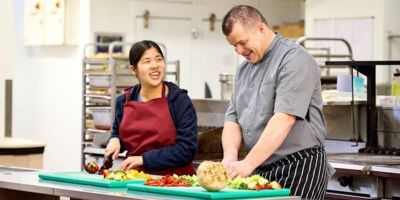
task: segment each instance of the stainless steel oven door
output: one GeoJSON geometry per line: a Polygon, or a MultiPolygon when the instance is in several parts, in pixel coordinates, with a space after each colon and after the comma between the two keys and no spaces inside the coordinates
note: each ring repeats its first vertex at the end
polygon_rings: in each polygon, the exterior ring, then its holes
{"type": "Polygon", "coordinates": [[[357,176],[335,173],[337,174],[333,175],[328,183],[327,194],[328,197],[332,197],[334,196],[338,197],[342,196],[344,200],[345,199],[374,199],[383,197],[383,178],[378,177],[374,176],[357,176]],[[344,198],[348,196],[350,198],[344,198]]]}

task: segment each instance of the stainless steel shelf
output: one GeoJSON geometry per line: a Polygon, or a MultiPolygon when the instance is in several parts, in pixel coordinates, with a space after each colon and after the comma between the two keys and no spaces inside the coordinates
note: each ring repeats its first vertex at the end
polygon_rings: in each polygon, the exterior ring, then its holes
{"type": "Polygon", "coordinates": [[[350,105],[367,105],[366,101],[354,101],[353,104],[350,102],[352,101],[328,101],[323,103],[325,104],[323,105],[340,105],[338,106],[342,105],[345,106],[350,105]]]}
{"type": "MultiPolygon", "coordinates": [[[[94,71],[87,71],[83,73],[85,74],[83,75],[88,76],[97,76],[112,75],[112,73],[107,71],[101,71],[103,72],[97,71],[98,72],[94,71]]],[[[130,72],[120,73],[122,72],[118,73],[118,72],[114,75],[121,76],[132,76],[132,73],[130,72]]],[[[119,71],[121,70],[116,70],[119,71]]]]}
{"type": "Polygon", "coordinates": [[[110,60],[111,60],[121,63],[129,62],[129,58],[125,57],[113,57],[109,58],[87,58],[83,59],[83,62],[86,64],[109,64],[110,60]]]}
{"type": "Polygon", "coordinates": [[[112,107],[111,106],[97,105],[89,105],[91,106],[86,106],[86,109],[111,109],[112,107]]]}
{"type": "Polygon", "coordinates": [[[108,133],[111,131],[109,130],[105,130],[90,128],[89,128],[85,130],[87,132],[94,133],[98,134],[96,133],[103,134],[108,133]]]}
{"type": "Polygon", "coordinates": [[[109,60],[108,59],[100,58],[86,58],[82,61],[86,64],[108,64],[109,62],[109,60]]]}
{"type": "Polygon", "coordinates": [[[84,97],[99,98],[107,99],[111,99],[111,96],[107,95],[103,95],[93,94],[84,94],[84,97]]]}

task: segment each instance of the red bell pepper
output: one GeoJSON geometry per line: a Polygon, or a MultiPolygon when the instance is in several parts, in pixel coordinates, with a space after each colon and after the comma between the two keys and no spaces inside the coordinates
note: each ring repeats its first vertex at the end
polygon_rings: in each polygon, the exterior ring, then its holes
{"type": "Polygon", "coordinates": [[[95,173],[99,171],[99,167],[95,161],[92,161],[84,165],[84,167],[85,171],[91,174],[95,173]]]}
{"type": "Polygon", "coordinates": [[[179,180],[170,175],[166,175],[161,177],[147,180],[144,184],[145,185],[151,186],[155,186],[166,187],[164,186],[171,187],[189,187],[193,186],[191,185],[186,181],[188,180],[179,180]]]}

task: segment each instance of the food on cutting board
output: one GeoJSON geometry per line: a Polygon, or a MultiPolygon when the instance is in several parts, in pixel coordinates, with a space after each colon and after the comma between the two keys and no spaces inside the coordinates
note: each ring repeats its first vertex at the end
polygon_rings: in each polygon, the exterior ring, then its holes
{"type": "MultiPolygon", "coordinates": [[[[172,175],[165,175],[167,176],[162,176],[158,178],[155,178],[149,179],[143,184],[146,185],[150,186],[169,187],[190,187],[193,185],[189,184],[189,176],[185,177],[186,178],[180,177],[176,175],[170,176],[172,175]]],[[[194,178],[192,181],[194,182],[194,178]]]]}
{"type": "Polygon", "coordinates": [[[128,177],[128,179],[152,179],[153,177],[149,174],[146,173],[142,171],[138,172],[140,171],[133,169],[131,169],[127,171],[128,177]]]}
{"type": "Polygon", "coordinates": [[[84,165],[84,167],[85,171],[91,174],[93,174],[98,173],[98,174],[103,176],[105,180],[112,180],[121,181],[139,179],[152,179],[153,177],[149,174],[142,172],[144,171],[139,171],[134,169],[126,170],[128,171],[118,170],[109,170],[110,167],[111,169],[112,163],[112,159],[106,159],[101,168],[99,166],[96,162],[97,161],[91,161],[84,165]]]}
{"type": "Polygon", "coordinates": [[[203,161],[199,166],[197,170],[197,176],[199,184],[204,188],[209,191],[218,191],[224,188],[230,183],[231,179],[232,178],[228,175],[227,171],[221,162],[203,161]]]}
{"type": "Polygon", "coordinates": [[[191,175],[183,175],[179,176],[175,174],[174,173],[173,177],[179,180],[186,180],[188,184],[189,184],[193,187],[199,186],[199,184],[197,176],[195,175],[189,176],[191,175]]]}
{"type": "Polygon", "coordinates": [[[93,174],[99,171],[99,167],[95,161],[90,161],[92,162],[89,162],[86,164],[84,166],[85,171],[91,174],[93,174]]]}
{"type": "Polygon", "coordinates": [[[209,191],[215,192],[220,190],[228,186],[228,187],[232,189],[253,190],[276,189],[282,189],[282,186],[277,181],[270,182],[266,179],[259,175],[255,175],[245,178],[237,177],[232,180],[227,171],[221,162],[204,161],[198,166],[197,171],[197,176],[195,175],[190,176],[186,175],[179,176],[175,174],[173,175],[168,175],[155,178],[148,178],[144,185],[150,186],[167,187],[193,187],[200,186],[204,188],[209,191]]]}
{"type": "Polygon", "coordinates": [[[244,178],[238,177],[237,177],[234,179],[232,181],[229,185],[230,188],[235,189],[247,189],[254,190],[273,189],[281,189],[282,187],[279,183],[275,181],[270,183],[268,180],[259,175],[254,175],[252,176],[244,178]]]}
{"type": "Polygon", "coordinates": [[[138,172],[140,171],[133,169],[131,169],[127,171],[119,170],[110,171],[108,170],[103,170],[103,173],[104,179],[109,180],[122,181],[138,179],[146,179],[148,180],[154,178],[149,174],[145,173],[142,171],[138,172]]]}
{"type": "Polygon", "coordinates": [[[109,170],[113,165],[113,158],[112,160],[111,156],[108,156],[104,159],[103,164],[98,172],[98,174],[103,175],[105,178],[106,176],[109,172],[109,170]]]}

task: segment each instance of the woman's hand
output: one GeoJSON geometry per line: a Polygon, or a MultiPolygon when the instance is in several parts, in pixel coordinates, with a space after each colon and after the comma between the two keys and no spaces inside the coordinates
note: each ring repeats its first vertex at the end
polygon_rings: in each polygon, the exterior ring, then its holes
{"type": "Polygon", "coordinates": [[[143,160],[142,156],[131,156],[127,158],[122,162],[121,167],[121,169],[126,171],[127,170],[131,169],[135,167],[142,166],[143,164],[143,160]]]}
{"type": "Polygon", "coordinates": [[[112,159],[115,160],[117,158],[120,151],[121,147],[120,143],[119,138],[111,138],[105,150],[105,157],[112,155],[112,159]]]}

